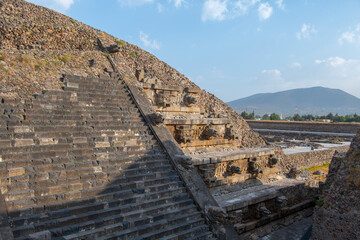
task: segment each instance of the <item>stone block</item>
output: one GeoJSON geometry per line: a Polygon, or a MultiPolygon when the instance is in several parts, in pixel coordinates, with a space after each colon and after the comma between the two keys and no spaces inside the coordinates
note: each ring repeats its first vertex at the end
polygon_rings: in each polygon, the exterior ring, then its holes
{"type": "Polygon", "coordinates": [[[0,147],[11,147],[11,141],[9,140],[0,140],[0,147]]]}
{"type": "Polygon", "coordinates": [[[110,147],[110,142],[96,142],[95,145],[96,148],[110,147]]]}
{"type": "Polygon", "coordinates": [[[14,145],[16,147],[28,146],[35,145],[34,141],[32,140],[34,139],[17,139],[19,140],[15,140],[14,145]]]}
{"type": "Polygon", "coordinates": [[[12,177],[25,175],[25,168],[21,167],[17,168],[8,169],[8,177],[12,177]]]}
{"type": "Polygon", "coordinates": [[[14,128],[14,132],[16,133],[20,133],[33,132],[34,130],[34,128],[33,127],[25,126],[15,126],[14,128]]]}
{"type": "Polygon", "coordinates": [[[82,197],[82,195],[80,191],[76,191],[74,192],[68,192],[64,194],[64,200],[68,200],[77,199],[82,197]]]}
{"type": "Polygon", "coordinates": [[[79,84],[78,83],[68,82],[66,84],[67,87],[74,88],[79,88],[79,84]]]}
{"type": "Polygon", "coordinates": [[[51,145],[58,144],[58,140],[53,138],[39,138],[39,144],[42,145],[51,145]]]}
{"type": "Polygon", "coordinates": [[[102,167],[100,166],[95,166],[97,167],[93,167],[94,171],[94,173],[98,173],[102,172],[102,167]]]}

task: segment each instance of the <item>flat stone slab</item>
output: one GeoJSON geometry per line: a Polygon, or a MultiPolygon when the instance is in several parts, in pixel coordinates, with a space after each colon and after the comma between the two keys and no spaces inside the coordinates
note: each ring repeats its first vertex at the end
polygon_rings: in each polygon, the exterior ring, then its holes
{"type": "Polygon", "coordinates": [[[192,155],[193,164],[195,165],[199,165],[222,162],[231,161],[242,159],[258,157],[268,155],[274,155],[275,153],[275,149],[273,148],[253,148],[251,149],[240,149],[231,151],[221,152],[209,152],[201,154],[192,155]]]}
{"type": "Polygon", "coordinates": [[[294,186],[298,184],[303,184],[307,181],[305,180],[290,179],[286,178],[286,179],[279,180],[271,183],[272,184],[267,184],[251,187],[245,189],[214,197],[221,207],[225,208],[227,211],[231,211],[243,208],[247,206],[262,202],[268,200],[275,198],[281,195],[281,194],[278,190],[285,188],[294,186]]]}
{"type": "Polygon", "coordinates": [[[177,106],[169,107],[162,107],[154,106],[154,109],[159,112],[165,112],[163,113],[170,112],[174,112],[191,113],[199,113],[203,112],[201,108],[199,107],[194,107],[196,106],[190,107],[181,107],[177,106]]]}
{"type": "Polygon", "coordinates": [[[232,120],[225,118],[200,118],[198,119],[165,119],[165,124],[169,125],[207,125],[212,124],[216,125],[229,124],[233,121],[232,120]]]}

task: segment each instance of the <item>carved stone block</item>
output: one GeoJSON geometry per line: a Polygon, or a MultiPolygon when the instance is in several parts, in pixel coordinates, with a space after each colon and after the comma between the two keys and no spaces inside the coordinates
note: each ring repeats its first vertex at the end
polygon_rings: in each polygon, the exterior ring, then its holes
{"type": "Polygon", "coordinates": [[[218,131],[212,127],[211,126],[207,126],[209,127],[206,127],[202,134],[202,138],[206,140],[209,140],[214,138],[218,136],[218,131]]]}
{"type": "Polygon", "coordinates": [[[156,125],[164,122],[164,118],[162,114],[158,113],[152,113],[150,116],[152,122],[156,125]]]}

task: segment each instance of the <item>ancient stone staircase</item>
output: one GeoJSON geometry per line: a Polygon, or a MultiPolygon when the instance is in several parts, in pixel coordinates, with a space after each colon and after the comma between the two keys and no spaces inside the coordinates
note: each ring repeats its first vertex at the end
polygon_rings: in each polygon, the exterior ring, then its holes
{"type": "Polygon", "coordinates": [[[66,75],[64,79],[64,91],[46,91],[32,99],[25,100],[13,99],[2,99],[0,106],[0,186],[7,206],[9,222],[15,239],[210,239],[212,235],[200,213],[158,142],[135,106],[124,83],[113,79],[92,79],[66,75]]]}

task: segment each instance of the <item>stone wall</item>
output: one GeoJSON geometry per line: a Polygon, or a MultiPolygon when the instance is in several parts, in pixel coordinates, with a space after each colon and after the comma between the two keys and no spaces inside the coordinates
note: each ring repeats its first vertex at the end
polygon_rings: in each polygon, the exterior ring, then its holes
{"type": "Polygon", "coordinates": [[[322,189],[322,193],[318,202],[318,206],[315,210],[312,238],[315,240],[344,239],[358,239],[360,235],[360,226],[359,222],[360,216],[360,177],[360,131],[353,141],[345,157],[341,156],[335,156],[331,162],[328,177],[326,182],[322,189]]]}
{"type": "Polygon", "coordinates": [[[301,122],[279,121],[255,121],[251,120],[246,122],[253,128],[262,129],[271,129],[288,130],[301,131],[322,132],[326,132],[347,133],[356,133],[359,128],[360,130],[360,123],[329,123],[307,122],[301,122]]]}
{"type": "Polygon", "coordinates": [[[342,152],[346,152],[349,148],[349,146],[339,146],[341,147],[336,147],[331,149],[307,152],[298,153],[286,155],[286,157],[284,161],[283,159],[284,164],[290,167],[294,167],[298,169],[302,169],[309,168],[315,166],[319,166],[323,164],[328,163],[330,162],[335,152],[335,151],[342,152]]]}

